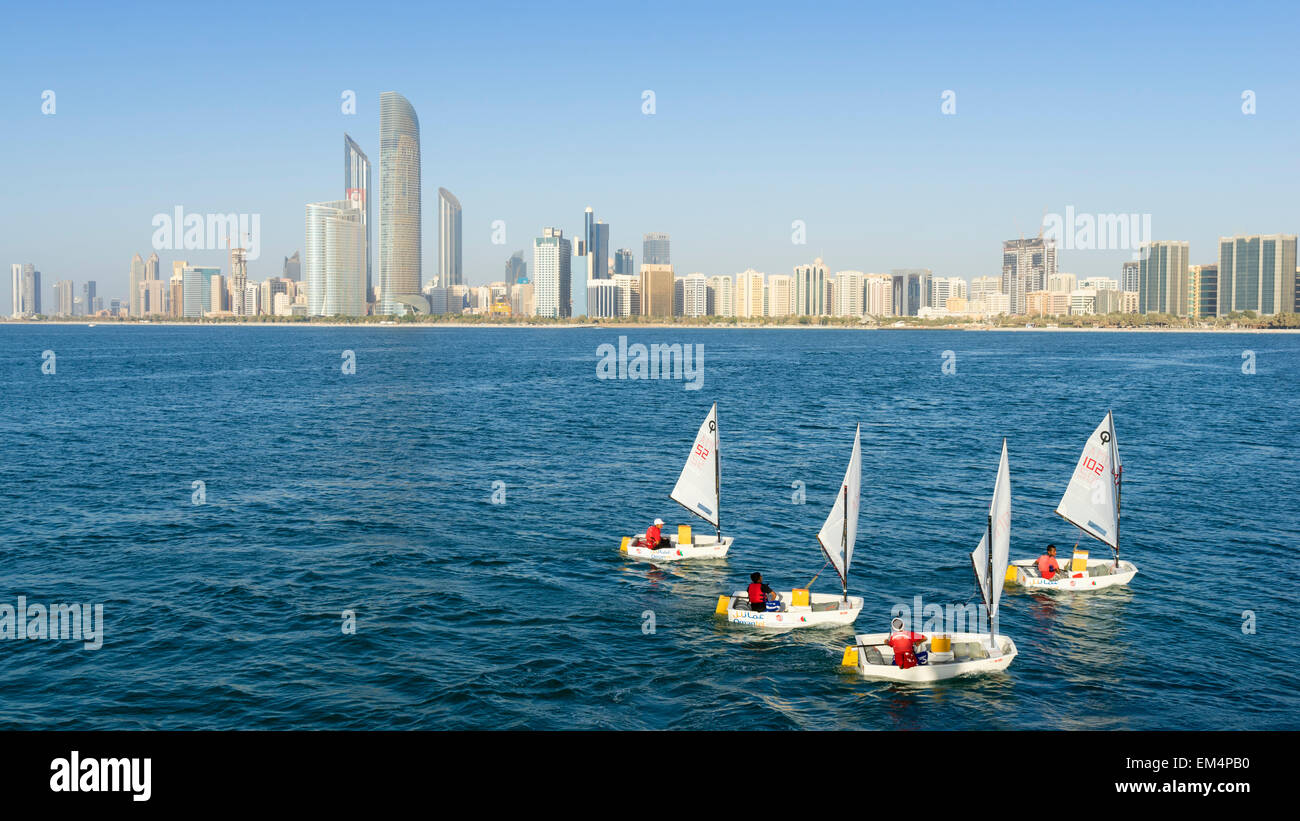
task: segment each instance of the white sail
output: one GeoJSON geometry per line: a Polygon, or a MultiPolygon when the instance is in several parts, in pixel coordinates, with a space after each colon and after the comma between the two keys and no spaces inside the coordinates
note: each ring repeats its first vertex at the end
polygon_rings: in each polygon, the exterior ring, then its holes
{"type": "Polygon", "coordinates": [[[1118,488],[1121,465],[1113,425],[1113,417],[1109,412],[1088,440],[1065,493],[1056,510],[1057,513],[1085,532],[1113,548],[1118,548],[1119,508],[1118,488]]]}
{"type": "Polygon", "coordinates": [[[842,484],[837,493],[834,505],[826,521],[818,534],[819,543],[843,582],[847,585],[847,569],[850,564],[855,543],[859,516],[861,472],[860,424],[856,433],[851,456],[842,484]]]}
{"type": "Polygon", "coordinates": [[[671,494],[671,498],[715,527],[719,525],[719,491],[717,409],[716,402],[698,432],[691,450],[677,482],[671,494]]]}
{"type": "Polygon", "coordinates": [[[989,618],[991,622],[996,618],[1009,560],[1009,541],[1011,494],[1006,443],[1004,439],[998,472],[985,530],[978,547],[970,554],[979,586],[989,609],[989,618]],[[989,544],[990,527],[992,538],[992,553],[990,561],[989,544]]]}

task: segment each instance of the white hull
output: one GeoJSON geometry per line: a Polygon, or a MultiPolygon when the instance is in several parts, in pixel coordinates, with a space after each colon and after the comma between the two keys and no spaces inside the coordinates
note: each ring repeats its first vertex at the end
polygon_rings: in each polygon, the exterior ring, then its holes
{"type": "MultiPolygon", "coordinates": [[[[870,679],[914,683],[931,683],[959,677],[1005,672],[1017,654],[1015,643],[1007,636],[997,635],[995,651],[989,649],[989,633],[950,633],[953,649],[950,659],[936,660],[937,654],[931,653],[928,663],[904,669],[892,664],[893,650],[886,643],[889,633],[856,635],[857,669],[860,674],[870,679]]],[[[929,648],[928,640],[917,649],[929,648]]]]}
{"type": "Polygon", "coordinates": [[[692,544],[679,546],[676,534],[669,535],[671,547],[653,549],[629,543],[626,549],[619,550],[630,558],[652,562],[670,562],[688,559],[724,558],[733,542],[733,537],[725,536],[720,539],[712,535],[694,535],[692,544]]]}
{"type": "Polygon", "coordinates": [[[856,619],[865,603],[863,597],[849,596],[846,604],[842,595],[811,593],[809,606],[791,606],[792,591],[778,592],[783,609],[779,611],[750,611],[746,591],[738,591],[730,597],[726,612],[728,622],[769,629],[781,629],[851,625],[856,619]]]}
{"type": "Polygon", "coordinates": [[[1128,584],[1139,571],[1133,563],[1121,559],[1117,572],[1113,567],[1113,559],[1088,559],[1088,572],[1076,573],[1066,570],[1058,574],[1050,581],[1039,576],[1035,559],[1014,560],[1011,564],[1016,570],[1014,583],[1008,577],[1008,581],[1034,591],[1050,591],[1055,590],[1081,592],[1089,592],[1128,584]]]}

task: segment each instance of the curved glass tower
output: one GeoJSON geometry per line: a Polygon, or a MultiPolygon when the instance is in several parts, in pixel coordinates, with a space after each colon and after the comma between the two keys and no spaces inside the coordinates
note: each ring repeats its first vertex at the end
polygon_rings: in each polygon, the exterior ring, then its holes
{"type": "Polygon", "coordinates": [[[363,223],[365,228],[366,257],[365,284],[365,301],[372,300],[373,279],[371,264],[372,245],[370,192],[371,186],[371,163],[358,144],[345,132],[345,197],[361,210],[363,223]]]}
{"type": "Polygon", "coordinates": [[[428,309],[421,294],[421,184],[419,122],[413,107],[403,96],[395,92],[382,92],[380,103],[380,309],[385,314],[406,313],[408,309],[419,310],[422,303],[428,309]]]}

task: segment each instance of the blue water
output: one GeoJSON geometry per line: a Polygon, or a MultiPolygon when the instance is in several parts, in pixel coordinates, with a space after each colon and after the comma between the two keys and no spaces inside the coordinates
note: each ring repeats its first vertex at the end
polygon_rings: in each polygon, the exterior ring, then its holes
{"type": "MultiPolygon", "coordinates": [[[[630,342],[697,342],[704,347],[703,390],[685,390],[683,381],[597,380],[596,347],[619,333],[599,330],[0,326],[0,602],[103,603],[106,639],[98,651],[71,640],[0,640],[0,728],[1221,728],[1300,728],[1297,562],[1300,335],[893,331],[628,329],[630,342]],[[715,596],[742,586],[755,568],[779,589],[805,583],[823,563],[814,539],[842,476],[856,422],[863,423],[863,516],[850,587],[867,599],[858,630],[885,630],[893,603],[966,603],[974,592],[968,555],[982,532],[1002,437],[1008,438],[1013,491],[1012,556],[1035,556],[1048,540],[1068,549],[1076,533],[1053,512],[1084,441],[1111,407],[1125,466],[1123,552],[1142,569],[1130,587],[1088,596],[1006,594],[1001,627],[1020,647],[1009,674],[922,688],[868,682],[838,664],[851,629],[760,634],[714,619],[715,596]],[[728,560],[660,568],[621,559],[616,542],[659,515],[675,525],[685,514],[667,498],[696,429],[713,400],[720,406],[724,530],[737,538],[728,560]],[[56,352],[56,374],[41,374],[42,351],[56,352]],[[342,351],[356,352],[356,374],[341,373],[342,351]],[[1257,374],[1241,373],[1245,349],[1254,350],[1257,374]],[[946,350],[956,352],[956,375],[941,373],[946,350]],[[356,633],[343,632],[342,611],[356,612],[356,633]],[[205,482],[206,503],[194,505],[192,482],[205,482]],[[807,504],[793,504],[794,481],[805,483],[807,504]],[[1256,633],[1242,633],[1245,610],[1255,612],[1256,633]],[[494,482],[504,482],[505,504],[492,504],[494,482]]],[[[824,573],[814,589],[839,588],[824,573]]]]}

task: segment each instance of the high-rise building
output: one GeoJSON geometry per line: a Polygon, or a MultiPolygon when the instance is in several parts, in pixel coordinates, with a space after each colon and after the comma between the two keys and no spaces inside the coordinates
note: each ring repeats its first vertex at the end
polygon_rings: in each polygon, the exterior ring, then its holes
{"type": "Polygon", "coordinates": [[[682,279],[683,294],[682,305],[682,315],[688,317],[701,317],[709,315],[708,283],[707,279],[703,273],[691,273],[682,279]]]}
{"type": "Polygon", "coordinates": [[[547,226],[540,237],[534,239],[534,255],[532,281],[535,303],[535,315],[550,318],[562,318],[571,316],[571,242],[563,237],[562,230],[547,226]]]}
{"type": "Polygon", "coordinates": [[[1143,244],[1140,249],[1139,272],[1139,313],[1162,313],[1186,317],[1188,310],[1187,292],[1189,243],[1185,241],[1158,241],[1143,244]]]}
{"type": "Polygon", "coordinates": [[[179,318],[184,316],[184,269],[189,265],[187,261],[173,261],[173,272],[169,284],[169,317],[179,318]]]}
{"type": "Polygon", "coordinates": [[[1239,311],[1253,311],[1263,316],[1294,310],[1296,298],[1297,235],[1272,234],[1268,235],[1240,235],[1219,238],[1217,315],[1222,316],[1239,311]]]}
{"type": "Polygon", "coordinates": [[[1125,291],[1138,292],[1140,279],[1140,262],[1136,260],[1125,261],[1122,266],[1122,272],[1120,280],[1120,290],[1125,291]]]}
{"type": "Polygon", "coordinates": [[[134,317],[141,315],[141,307],[139,301],[139,285],[144,280],[145,266],[143,258],[137,253],[133,257],[130,265],[128,291],[128,315],[134,317]]]}
{"type": "Polygon", "coordinates": [[[1046,290],[1051,279],[1057,272],[1057,251],[1055,243],[1040,236],[1034,238],[1003,241],[1003,256],[1001,293],[1007,294],[1011,315],[1027,313],[1026,294],[1032,291],[1046,290]]]}
{"type": "Polygon", "coordinates": [[[836,316],[861,317],[865,312],[864,301],[865,287],[863,271],[840,271],[835,274],[835,298],[831,308],[831,313],[836,316]]]}
{"type": "Polygon", "coordinates": [[[54,282],[55,305],[55,312],[56,316],[70,317],[73,313],[74,283],[70,280],[58,280],[54,282]]]}
{"type": "Polygon", "coordinates": [[[86,313],[91,314],[96,312],[95,304],[97,300],[97,282],[93,280],[87,280],[83,286],[83,296],[82,300],[86,313]]]}
{"type": "Polygon", "coordinates": [[[296,250],[293,255],[284,258],[284,262],[282,270],[282,277],[297,282],[301,280],[301,267],[300,252],[296,250]]]}
{"type": "Polygon", "coordinates": [[[41,272],[35,269],[34,265],[30,263],[23,265],[22,305],[22,315],[33,316],[42,314],[42,295],[41,272]]]}
{"type": "Polygon", "coordinates": [[[592,279],[606,279],[610,278],[609,261],[609,225],[598,219],[589,226],[589,235],[587,239],[588,277],[592,279]]]}
{"type": "Polygon", "coordinates": [[[980,276],[972,278],[970,283],[969,294],[969,300],[978,300],[982,299],[989,294],[1001,292],[1001,278],[994,276],[980,276]]]}
{"type": "MultiPolygon", "coordinates": [[[[370,161],[360,147],[349,135],[345,133],[345,199],[353,203],[353,207],[360,210],[364,231],[365,253],[365,302],[374,301],[374,288],[372,264],[372,255],[371,182],[372,175],[370,161]]],[[[273,306],[263,304],[263,310],[269,313],[273,306]]]]}
{"type": "Polygon", "coordinates": [[[675,279],[672,266],[668,264],[653,264],[643,263],[641,267],[641,314],[645,316],[670,317],[674,316],[675,286],[675,279]]]}
{"type": "Polygon", "coordinates": [[[730,276],[721,275],[710,277],[708,281],[710,306],[710,315],[725,317],[732,317],[736,316],[735,305],[735,289],[733,281],[730,276]]]}
{"type": "Polygon", "coordinates": [[[760,317],[764,315],[764,308],[765,274],[758,272],[753,269],[749,269],[736,275],[735,282],[734,315],[743,318],[760,317]]]}
{"type": "Polygon", "coordinates": [[[894,315],[893,295],[894,291],[894,278],[891,274],[874,273],[864,276],[864,311],[867,315],[881,317],[894,315]]]}
{"type": "Polygon", "coordinates": [[[153,281],[160,279],[159,272],[160,260],[158,255],[155,250],[145,262],[144,281],[153,281]]]}
{"type": "Polygon", "coordinates": [[[828,270],[821,258],[817,258],[811,265],[796,266],[794,270],[794,301],[791,313],[798,315],[816,316],[828,313],[828,306],[825,299],[826,284],[828,276],[828,270]]]}
{"type": "Polygon", "coordinates": [[[635,275],[636,271],[634,265],[633,252],[629,249],[618,249],[615,253],[613,274],[631,275],[635,275]]]}
{"type": "Polygon", "coordinates": [[[967,281],[960,277],[932,277],[931,282],[931,293],[928,305],[934,308],[946,308],[947,300],[951,298],[966,299],[968,291],[967,281]]]}
{"type": "Polygon", "coordinates": [[[139,283],[139,294],[138,303],[141,316],[162,315],[166,313],[167,283],[157,278],[151,279],[147,278],[139,283]]]}
{"type": "Polygon", "coordinates": [[[395,92],[382,92],[380,103],[380,256],[379,263],[380,313],[395,314],[411,311],[427,312],[429,306],[421,294],[421,160],[419,122],[413,107],[403,96],[395,92]]]}
{"type": "Polygon", "coordinates": [[[1218,264],[1205,264],[1203,265],[1190,265],[1188,269],[1188,316],[1195,318],[1204,318],[1216,316],[1218,279],[1217,274],[1218,264]]]}
{"type": "Polygon", "coordinates": [[[331,202],[313,203],[306,205],[306,232],[303,253],[307,287],[309,316],[365,316],[365,231],[364,214],[355,201],[341,200],[331,202]]]}
{"type": "Polygon", "coordinates": [[[229,299],[230,311],[236,315],[243,315],[244,295],[247,285],[247,272],[246,249],[241,247],[235,248],[231,247],[229,251],[230,256],[229,299]]]}
{"type": "MultiPolygon", "coordinates": [[[[517,251],[506,261],[505,268],[505,281],[509,284],[516,284],[527,280],[527,264],[524,258],[524,251],[517,251]]],[[[512,307],[512,313],[516,313],[512,307]]]]}
{"type": "Polygon", "coordinates": [[[931,292],[932,272],[928,269],[893,269],[891,273],[893,280],[893,295],[892,299],[894,314],[900,316],[917,316],[921,307],[929,307],[928,302],[931,292]]]}
{"type": "Polygon", "coordinates": [[[771,317],[786,317],[800,313],[795,307],[797,299],[796,291],[797,285],[797,277],[789,275],[774,275],[767,278],[766,284],[767,294],[765,302],[764,315],[771,317]]]}
{"type": "Polygon", "coordinates": [[[643,253],[642,262],[644,271],[644,265],[671,265],[670,238],[668,233],[652,232],[643,235],[643,253]]]}
{"type": "Polygon", "coordinates": [[[1045,290],[1054,292],[1069,293],[1079,288],[1078,280],[1075,274],[1069,273],[1059,273],[1049,276],[1045,290]]]}
{"type": "Polygon", "coordinates": [[[464,284],[462,261],[462,210],[458,199],[445,188],[438,188],[438,217],[439,221],[438,248],[438,284],[443,287],[464,284]]]}
{"type": "Polygon", "coordinates": [[[11,317],[16,319],[22,317],[23,277],[23,264],[11,264],[12,280],[11,292],[12,298],[11,317]]]}
{"type": "Polygon", "coordinates": [[[220,269],[211,267],[187,266],[183,270],[183,291],[181,315],[187,318],[201,318],[211,310],[211,296],[213,292],[213,281],[220,279],[220,269]]]}

